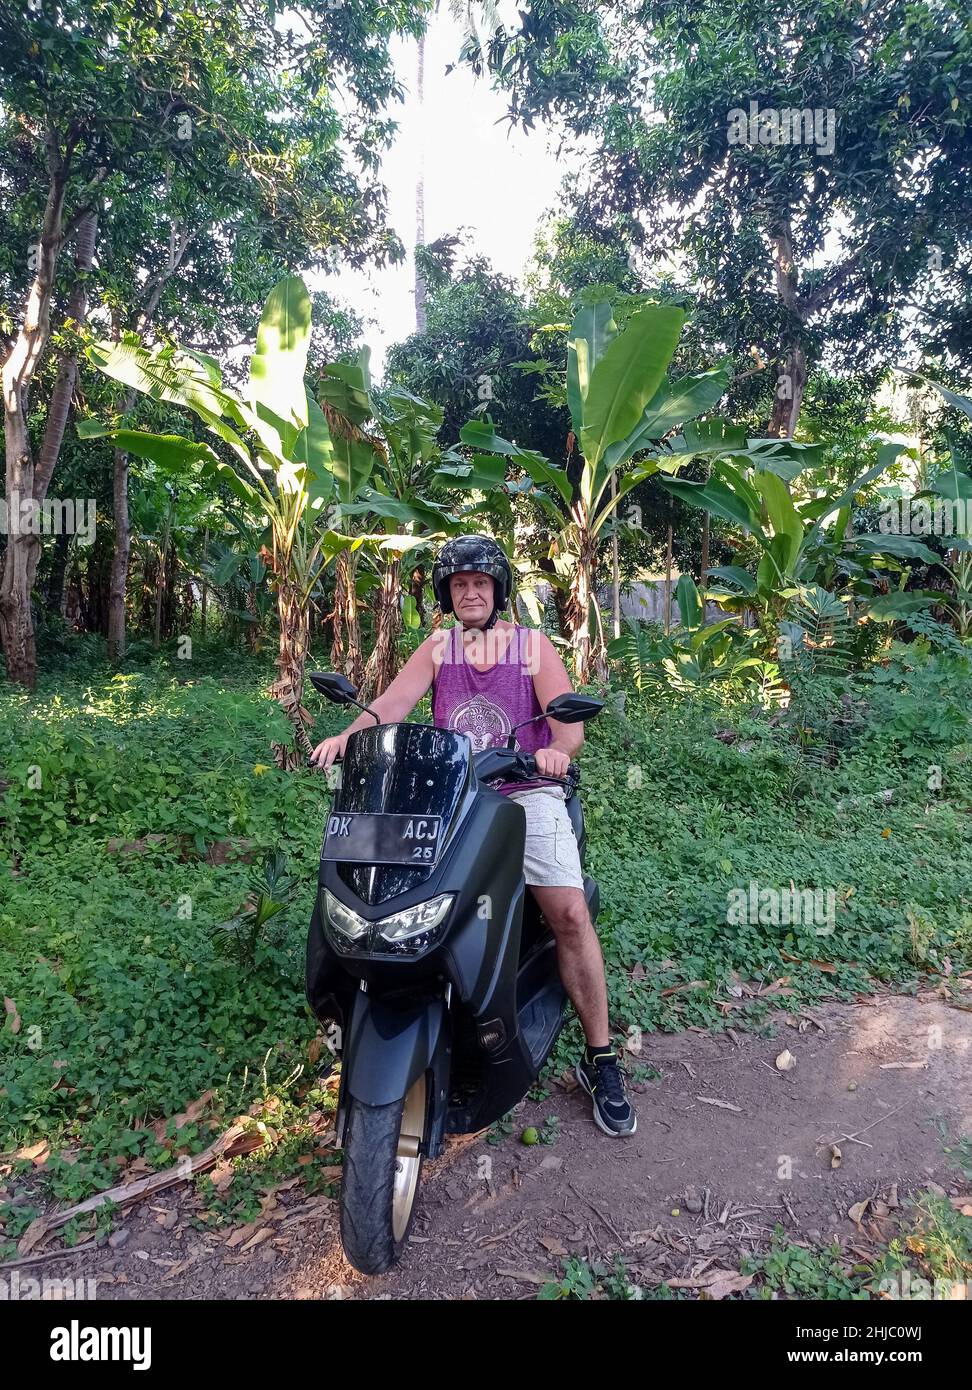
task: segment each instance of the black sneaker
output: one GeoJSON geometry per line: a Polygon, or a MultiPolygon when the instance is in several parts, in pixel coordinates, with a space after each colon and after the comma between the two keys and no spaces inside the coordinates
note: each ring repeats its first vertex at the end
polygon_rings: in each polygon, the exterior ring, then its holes
{"type": "Polygon", "coordinates": [[[586,1054],[576,1066],[577,1081],[593,1099],[593,1115],[596,1123],[605,1133],[614,1137],[634,1134],[637,1127],[637,1117],[626,1095],[623,1074],[615,1052],[596,1053],[594,1063],[587,1062],[586,1054]]]}

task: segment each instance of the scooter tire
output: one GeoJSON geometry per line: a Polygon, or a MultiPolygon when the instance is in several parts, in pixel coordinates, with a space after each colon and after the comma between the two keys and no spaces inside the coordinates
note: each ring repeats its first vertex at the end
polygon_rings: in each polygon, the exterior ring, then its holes
{"type": "Polygon", "coordinates": [[[424,1139],[426,1084],[424,1075],[417,1080],[406,1097],[385,1105],[370,1106],[351,1099],[344,1149],[343,1172],[339,1208],[342,1246],[350,1263],[362,1274],[373,1275],[385,1272],[400,1258],[414,1219],[422,1165],[422,1154],[399,1153],[403,1146],[413,1149],[424,1139]]]}

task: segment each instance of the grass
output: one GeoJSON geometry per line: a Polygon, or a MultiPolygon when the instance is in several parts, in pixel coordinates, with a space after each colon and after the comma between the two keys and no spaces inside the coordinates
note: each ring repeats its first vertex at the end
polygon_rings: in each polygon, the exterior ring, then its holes
{"type": "MultiPolygon", "coordinates": [[[[322,1106],[319,1047],[303,995],[303,948],[313,897],[327,790],[319,774],[284,775],[272,765],[269,742],[286,736],[283,718],[265,697],[270,670],[199,648],[192,663],[166,659],[113,676],[104,666],[48,679],[33,697],[5,688],[0,695],[0,837],[8,864],[0,874],[0,994],[9,1000],[0,1034],[0,1149],[10,1151],[46,1138],[53,1154],[27,1185],[35,1197],[74,1200],[110,1186],[126,1163],[165,1165],[206,1145],[219,1118],[278,1105],[288,1119],[264,1154],[238,1162],[240,1173],[296,1164],[313,1140],[305,1117],[322,1106]],[[241,913],[264,855],[282,850],[295,883],[250,960],[241,964],[220,946],[221,926],[241,913]],[[214,1092],[204,1121],[158,1139],[151,1122],[177,1113],[208,1089],[214,1092]]],[[[807,767],[786,737],[746,708],[627,696],[626,705],[588,726],[583,792],[589,830],[589,869],[599,880],[612,1021],[617,1031],[760,1026],[774,1004],[809,1004],[893,981],[907,989],[967,966],[972,958],[972,857],[968,849],[972,795],[972,683],[966,662],[926,656],[916,647],[897,651],[860,683],[870,709],[864,732],[834,767],[807,767]],[[728,893],[749,885],[833,889],[837,906],[833,932],[818,936],[816,927],[726,922],[728,893]],[[782,980],[768,1000],[745,992],[782,980]]],[[[565,1031],[552,1062],[557,1068],[574,1059],[580,1036],[575,1022],[565,1031]]],[[[344,725],[344,714],[327,706],[316,726],[319,737],[344,725]]],[[[25,1215],[7,1212],[6,1236],[13,1239],[25,1215]]]]}
{"type": "MultiPolygon", "coordinates": [[[[751,1277],[749,1287],[725,1296],[736,1300],[897,1301],[966,1299],[972,1289],[972,1218],[954,1209],[948,1201],[927,1191],[908,1203],[901,1231],[869,1262],[847,1256],[837,1243],[815,1246],[793,1240],[781,1225],[775,1227],[766,1250],[742,1258],[739,1273],[751,1277]]],[[[618,1255],[611,1267],[574,1257],[564,1260],[560,1277],[542,1286],[537,1297],[543,1301],[607,1301],[697,1299],[697,1290],[673,1289],[667,1282],[641,1283],[618,1255]]]]}

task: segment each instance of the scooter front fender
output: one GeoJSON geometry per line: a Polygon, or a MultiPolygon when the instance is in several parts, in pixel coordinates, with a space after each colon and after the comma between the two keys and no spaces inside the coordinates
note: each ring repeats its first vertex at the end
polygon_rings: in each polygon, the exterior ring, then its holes
{"type": "Polygon", "coordinates": [[[356,994],[349,1027],[342,1046],[342,1069],[346,1074],[345,1086],[347,1094],[363,1104],[374,1106],[388,1104],[403,1097],[422,1073],[432,1067],[447,1045],[446,1008],[443,999],[428,1000],[402,1008],[394,1008],[360,990],[356,994]]]}

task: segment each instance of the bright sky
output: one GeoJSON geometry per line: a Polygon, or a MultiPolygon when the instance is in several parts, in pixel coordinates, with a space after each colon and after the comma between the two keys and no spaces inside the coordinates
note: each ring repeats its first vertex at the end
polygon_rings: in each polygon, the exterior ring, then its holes
{"type": "MultiPolygon", "coordinates": [[[[527,135],[500,121],[506,109],[503,95],[491,91],[487,79],[476,80],[465,66],[446,77],[444,68],[456,59],[461,45],[461,30],[443,5],[431,20],[426,41],[424,109],[417,103],[417,44],[396,41],[392,49],[400,79],[408,94],[404,104],[391,109],[400,129],[396,143],[384,159],[383,178],[389,194],[389,220],[409,252],[407,262],[385,270],[339,270],[335,276],[308,277],[314,288],[326,288],[348,304],[366,320],[365,340],[372,350],[372,372],[380,380],[386,349],[415,330],[412,248],[415,240],[417,180],[421,150],[424,144],[426,244],[461,227],[469,229],[468,251],[487,256],[495,270],[519,279],[531,254],[537,223],[557,205],[557,191],[567,167],[548,152],[548,138],[539,126],[527,135]]],[[[511,7],[501,3],[500,14],[511,7]]]]}

